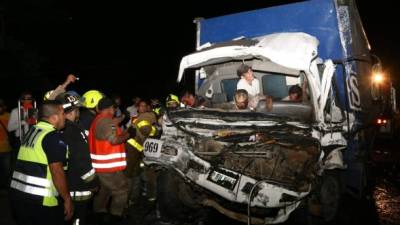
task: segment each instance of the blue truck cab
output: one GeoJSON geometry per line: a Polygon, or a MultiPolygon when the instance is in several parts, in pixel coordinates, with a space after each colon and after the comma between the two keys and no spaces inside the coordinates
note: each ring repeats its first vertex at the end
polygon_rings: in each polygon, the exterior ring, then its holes
{"type": "Polygon", "coordinates": [[[339,211],[340,196],[346,191],[360,197],[364,195],[366,184],[366,162],[373,140],[375,127],[374,123],[381,110],[377,85],[373,83],[372,73],[380,68],[371,52],[354,0],[312,0],[207,19],[196,19],[197,29],[197,50],[181,59],[178,77],[179,82],[186,73],[196,76],[196,94],[207,100],[201,107],[185,107],[168,111],[164,117],[163,132],[160,140],[148,139],[144,145],[145,163],[163,168],[158,185],[171,190],[159,192],[160,210],[171,215],[177,207],[168,207],[168,203],[182,204],[185,209],[198,211],[205,206],[212,207],[227,216],[243,222],[259,224],[272,224],[286,221],[291,213],[303,204],[316,204],[321,210],[312,213],[328,222],[333,220],[339,211]],[[237,69],[242,63],[251,66],[254,76],[259,82],[260,96],[250,108],[243,110],[235,108],[234,96],[238,83],[237,69]],[[297,102],[287,101],[288,91],[294,84],[302,88],[302,100],[297,102]]]}

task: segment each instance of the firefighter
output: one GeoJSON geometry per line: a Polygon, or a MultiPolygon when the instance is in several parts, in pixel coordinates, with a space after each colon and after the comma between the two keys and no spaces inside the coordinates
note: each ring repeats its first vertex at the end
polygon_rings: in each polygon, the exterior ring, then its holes
{"type": "Polygon", "coordinates": [[[40,108],[39,113],[39,117],[40,121],[30,129],[21,143],[17,159],[10,186],[11,188],[10,192],[11,202],[17,224],[20,225],[43,224],[56,225],[64,223],[64,214],[67,221],[73,216],[73,204],[70,196],[64,171],[67,155],[67,147],[62,138],[62,135],[57,130],[63,129],[65,122],[64,110],[60,102],[54,101],[45,101],[40,108]]]}
{"type": "Polygon", "coordinates": [[[128,164],[125,173],[131,181],[130,188],[130,194],[129,199],[131,204],[137,204],[141,193],[141,181],[140,176],[144,175],[144,177],[147,182],[147,197],[149,201],[155,201],[156,190],[155,183],[155,172],[147,168],[142,171],[140,166],[142,161],[143,155],[143,144],[148,137],[153,137],[157,136],[157,130],[155,126],[156,122],[156,117],[154,113],[150,112],[146,112],[139,115],[132,125],[128,130],[132,130],[134,127],[134,132],[131,133],[131,137],[135,134],[134,138],[130,138],[127,142],[127,162],[128,164]],[[140,172],[144,172],[142,175],[140,172]]]}
{"type": "Polygon", "coordinates": [[[69,148],[68,165],[67,178],[71,197],[74,205],[75,211],[73,218],[70,222],[70,224],[78,225],[87,225],[87,220],[88,206],[98,185],[94,168],[92,167],[87,137],[83,129],[79,127],[77,122],[79,117],[79,108],[81,105],[81,97],[73,92],[61,93],[55,98],[63,104],[66,119],[63,134],[65,142],[69,148]]]}
{"type": "Polygon", "coordinates": [[[151,105],[152,111],[155,115],[156,119],[156,123],[153,125],[156,127],[157,131],[157,138],[159,138],[161,136],[162,132],[162,126],[163,116],[165,112],[165,107],[160,103],[158,99],[152,99],[151,101],[151,105]]]}
{"type": "Polygon", "coordinates": [[[106,97],[100,100],[97,107],[99,112],[93,121],[89,133],[89,144],[93,167],[94,167],[100,182],[100,189],[94,200],[94,212],[106,217],[109,210],[113,224],[116,224],[122,221],[124,210],[127,204],[128,194],[128,182],[126,176],[122,173],[126,166],[125,142],[129,137],[129,133],[123,132],[113,119],[115,113],[114,102],[110,99],[106,97]],[[110,210],[107,209],[108,201],[111,196],[111,201],[110,210]]]}
{"type": "Polygon", "coordinates": [[[100,91],[96,90],[90,90],[86,92],[85,92],[83,96],[83,108],[81,108],[80,114],[79,125],[84,129],[87,136],[88,136],[90,127],[93,120],[96,116],[96,107],[98,103],[104,96],[100,91]]]}

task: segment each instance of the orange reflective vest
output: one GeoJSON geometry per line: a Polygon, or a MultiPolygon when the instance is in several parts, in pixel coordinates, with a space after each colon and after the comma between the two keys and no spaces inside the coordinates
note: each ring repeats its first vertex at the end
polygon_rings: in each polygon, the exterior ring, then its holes
{"type": "MultiPolygon", "coordinates": [[[[108,118],[112,119],[112,116],[108,116],[99,114],[93,121],[91,125],[88,138],[89,140],[89,144],[92,162],[92,165],[96,172],[101,173],[117,172],[125,169],[126,165],[126,161],[125,144],[112,145],[108,140],[100,140],[95,138],[95,131],[98,121],[102,119],[108,118]]],[[[116,136],[120,135],[123,131],[116,125],[116,136]]]]}

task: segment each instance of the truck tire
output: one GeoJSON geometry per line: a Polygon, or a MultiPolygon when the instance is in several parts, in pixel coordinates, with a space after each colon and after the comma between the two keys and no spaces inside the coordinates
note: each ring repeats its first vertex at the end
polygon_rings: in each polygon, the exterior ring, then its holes
{"type": "Polygon", "coordinates": [[[343,191],[344,190],[341,176],[341,172],[338,170],[326,170],[321,178],[316,194],[315,198],[319,203],[320,207],[320,211],[319,216],[309,214],[308,219],[308,225],[317,225],[336,224],[340,224],[342,209],[341,211],[343,191]]]}
{"type": "Polygon", "coordinates": [[[320,197],[322,220],[326,223],[331,223],[337,220],[340,212],[341,205],[343,193],[343,185],[340,172],[339,170],[333,170],[329,171],[325,171],[324,176],[323,174],[319,197],[320,197]]]}
{"type": "Polygon", "coordinates": [[[190,192],[192,191],[176,171],[170,170],[164,170],[159,173],[157,184],[157,191],[158,207],[162,220],[177,221],[186,221],[191,220],[194,215],[193,210],[200,207],[192,197],[193,193],[190,192]]]}
{"type": "Polygon", "coordinates": [[[324,171],[324,175],[319,179],[317,186],[314,192],[307,201],[303,202],[302,203],[289,219],[289,224],[299,224],[299,222],[299,221],[303,221],[300,224],[310,225],[343,224],[338,222],[342,220],[342,212],[341,208],[342,204],[343,189],[343,183],[341,177],[341,172],[338,170],[327,171],[324,171]]]}

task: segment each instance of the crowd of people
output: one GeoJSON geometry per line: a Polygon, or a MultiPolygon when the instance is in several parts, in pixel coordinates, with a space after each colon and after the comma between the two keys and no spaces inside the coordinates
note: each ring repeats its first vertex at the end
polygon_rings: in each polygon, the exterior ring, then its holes
{"type": "MultiPolygon", "coordinates": [[[[92,212],[96,224],[118,224],[123,222],[126,210],[130,206],[137,204],[141,195],[145,194],[149,202],[156,201],[156,172],[151,168],[141,166],[143,155],[143,144],[147,137],[156,138],[160,137],[163,108],[158,100],[147,101],[138,97],[132,98],[133,104],[125,109],[121,109],[121,98],[117,96],[106,96],[98,90],[89,90],[81,96],[75,92],[66,90],[67,86],[78,79],[73,75],[69,75],[64,83],[44,94],[43,100],[37,108],[31,92],[22,92],[18,106],[9,113],[4,101],[0,100],[0,120],[1,124],[0,139],[1,188],[9,188],[11,207],[17,224],[87,224],[88,216],[92,212]],[[146,192],[143,194],[143,180],[145,180],[146,192]]],[[[187,91],[181,98],[172,94],[166,98],[166,107],[173,108],[179,107],[183,103],[192,106],[200,101],[187,91]]]]}
{"type": "MultiPolygon", "coordinates": [[[[163,112],[181,107],[206,108],[209,104],[206,99],[197,96],[187,91],[179,97],[173,94],[168,95],[163,105],[157,98],[147,101],[138,97],[132,97],[132,105],[125,109],[121,108],[121,98],[117,95],[109,97],[97,90],[90,90],[81,95],[73,91],[67,91],[67,86],[78,79],[71,73],[64,83],[45,93],[41,104],[37,107],[31,92],[23,92],[20,97],[18,106],[8,113],[5,103],[0,98],[0,143],[1,187],[10,187],[11,205],[17,224],[87,224],[89,213],[94,213],[97,224],[118,224],[123,223],[126,209],[138,203],[143,191],[143,180],[145,181],[147,201],[152,202],[156,201],[156,186],[157,172],[152,168],[144,166],[141,162],[143,157],[143,144],[147,138],[159,138],[162,131],[163,112]]],[[[272,98],[260,94],[259,84],[250,66],[243,64],[236,71],[240,79],[235,92],[233,102],[229,103],[227,109],[242,110],[253,110],[260,100],[264,99],[270,111],[272,104],[272,98]]],[[[301,101],[303,91],[297,84],[289,88],[288,101],[301,101]]]]}

